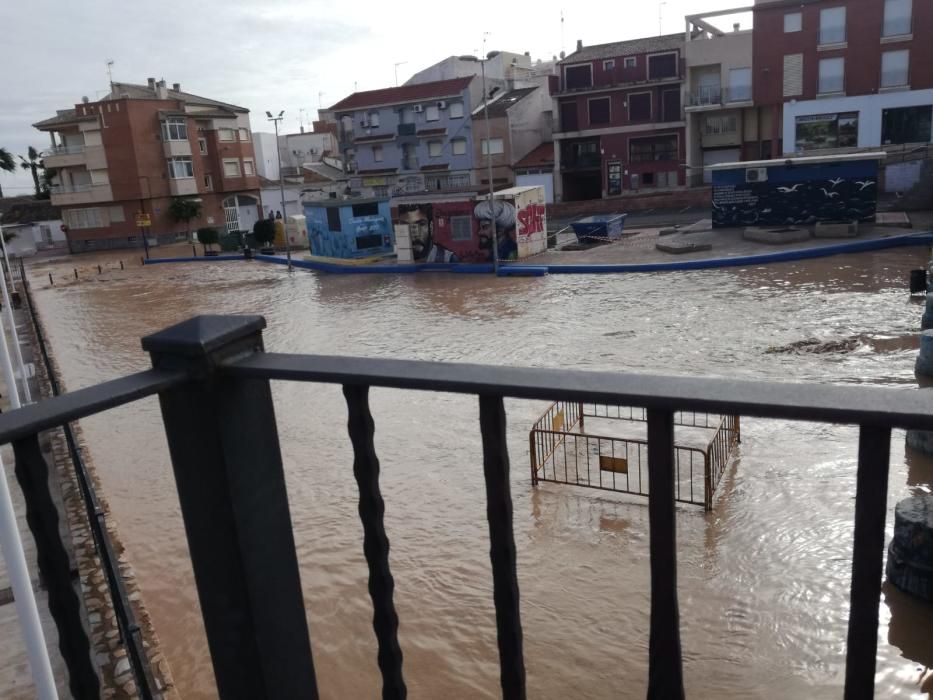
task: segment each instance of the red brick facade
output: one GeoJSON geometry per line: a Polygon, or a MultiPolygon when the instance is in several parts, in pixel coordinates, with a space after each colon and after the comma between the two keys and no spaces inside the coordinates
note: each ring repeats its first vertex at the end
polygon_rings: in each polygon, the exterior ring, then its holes
{"type": "Polygon", "coordinates": [[[869,95],[882,92],[881,83],[882,52],[909,49],[910,90],[933,88],[933,43],[930,31],[933,27],[933,3],[928,0],[912,0],[911,33],[892,37],[884,37],[885,0],[778,0],[771,3],[760,3],[754,8],[753,75],[753,91],[755,104],[772,111],[772,134],[763,134],[762,138],[771,138],[773,154],[781,153],[780,135],[782,104],[790,100],[812,100],[818,96],[819,61],[826,58],[841,57],[845,59],[844,92],[846,96],[869,95]],[[820,10],[845,6],[845,42],[820,45],[820,10]],[[799,94],[785,95],[784,56],[802,54],[802,90],[799,94]],[[800,31],[785,32],[785,14],[801,13],[800,31]]]}
{"type": "MultiPolygon", "coordinates": [[[[151,215],[150,237],[165,243],[201,226],[223,228],[225,224],[224,200],[236,194],[255,199],[259,217],[259,180],[255,173],[255,156],[249,128],[238,129],[235,111],[185,112],[185,102],[180,99],[151,99],[110,95],[105,100],[75,105],[75,123],[60,118],[55,124],[39,123],[37,128],[63,134],[76,132],[82,119],[86,125],[88,116],[97,115],[112,200],[102,202],[99,197],[85,202],[79,194],[60,202],[65,222],[73,220],[71,212],[83,209],[99,209],[102,226],[97,227],[71,226],[68,236],[73,252],[102,247],[141,246],[140,231],[136,224],[136,213],[141,211],[151,215]],[[188,224],[175,221],[169,214],[169,208],[175,196],[200,199],[202,215],[188,224]],[[168,149],[174,146],[185,159],[190,154],[193,177],[174,180],[170,177],[168,149]],[[184,120],[188,141],[163,142],[162,121],[168,117],[184,120]],[[237,159],[240,177],[224,177],[224,159],[237,159]],[[220,141],[218,124],[232,131],[234,141],[220,141]],[[252,161],[252,175],[244,175],[244,160],[252,161]],[[173,184],[177,187],[178,195],[172,193],[173,184]],[[207,154],[201,152],[202,141],[207,154]]],[[[53,191],[53,201],[65,198],[53,191]]]]}

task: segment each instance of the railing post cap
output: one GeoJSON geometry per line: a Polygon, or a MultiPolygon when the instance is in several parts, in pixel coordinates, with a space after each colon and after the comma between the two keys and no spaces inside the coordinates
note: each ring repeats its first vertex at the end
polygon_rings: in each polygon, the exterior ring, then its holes
{"type": "Polygon", "coordinates": [[[156,354],[169,354],[189,356],[206,356],[229,344],[258,333],[266,327],[265,317],[257,315],[203,315],[194,317],[141,339],[143,351],[156,354]]]}

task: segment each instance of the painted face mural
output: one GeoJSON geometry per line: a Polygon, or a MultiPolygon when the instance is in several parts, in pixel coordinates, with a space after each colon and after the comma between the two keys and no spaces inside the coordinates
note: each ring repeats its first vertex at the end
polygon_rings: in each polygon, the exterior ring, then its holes
{"type": "Polygon", "coordinates": [[[416,262],[459,262],[458,257],[454,253],[435,242],[433,234],[433,209],[431,205],[399,205],[398,223],[407,225],[410,233],[413,256],[416,262]]]}
{"type": "Polygon", "coordinates": [[[516,225],[516,211],[514,205],[510,202],[499,200],[486,200],[478,203],[474,210],[474,214],[479,224],[479,233],[480,247],[489,251],[489,260],[493,260],[493,222],[495,222],[495,233],[498,240],[498,259],[503,260],[513,260],[517,258],[516,225]]]}

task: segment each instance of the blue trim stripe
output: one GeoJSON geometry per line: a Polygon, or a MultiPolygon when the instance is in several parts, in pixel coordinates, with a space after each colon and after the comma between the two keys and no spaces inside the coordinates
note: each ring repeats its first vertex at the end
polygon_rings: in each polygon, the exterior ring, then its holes
{"type": "MultiPolygon", "coordinates": [[[[922,232],[822,246],[735,257],[634,264],[571,264],[527,265],[519,263],[501,264],[499,276],[542,276],[546,274],[577,274],[628,273],[696,270],[759,265],[824,257],[842,254],[874,251],[900,247],[933,245],[933,232],[922,232]]],[[[489,274],[495,272],[492,263],[428,263],[349,265],[293,259],[292,264],[297,268],[337,274],[410,274],[424,272],[442,272],[464,274],[489,274]]],[[[145,260],[145,264],[195,262],[212,262],[244,260],[243,255],[225,255],[214,257],[184,257],[145,260]]],[[[253,255],[256,261],[285,265],[287,261],[283,256],[253,255]]]]}

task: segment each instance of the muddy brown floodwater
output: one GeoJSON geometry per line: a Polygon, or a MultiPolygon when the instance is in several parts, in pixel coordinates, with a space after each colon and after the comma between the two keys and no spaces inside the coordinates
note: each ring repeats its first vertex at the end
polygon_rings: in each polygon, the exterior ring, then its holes
{"type": "MultiPolygon", "coordinates": [[[[48,271],[67,279],[75,260],[30,263],[30,273],[55,352],[70,390],[148,367],[139,337],[198,313],[262,313],[267,319],[266,348],[275,351],[892,386],[911,388],[921,307],[907,298],[907,271],[924,264],[925,250],[915,249],[742,269],[675,273],[514,279],[456,275],[326,276],[257,263],[181,264],[135,267],[48,288],[48,271]],[[859,338],[839,353],[767,353],[768,349],[810,338],[832,341],[859,338]]],[[[688,696],[707,698],[839,698],[843,682],[858,435],[855,427],[745,419],[739,457],[723,478],[713,513],[687,506],[677,508],[680,595],[685,679],[688,696]]],[[[498,668],[476,399],[442,394],[374,390],[372,398],[406,678],[413,698],[498,697],[498,668]]],[[[530,487],[527,434],[544,403],[509,401],[508,410],[514,518],[530,698],[644,698],[647,676],[649,589],[647,505],[618,495],[553,484],[530,487]]],[[[322,698],[378,698],[380,685],[344,401],[338,387],[276,382],[273,386],[307,612],[322,698]]],[[[150,399],[82,421],[94,460],[183,698],[208,698],[216,694],[157,402],[150,399]]],[[[932,655],[927,612],[887,590],[879,612],[878,697],[921,697],[920,678],[932,655]]],[[[889,504],[933,485],[931,464],[905,453],[903,431],[893,435],[889,504]]]]}

